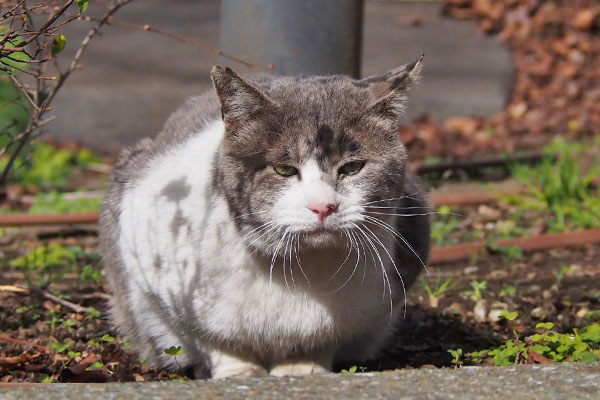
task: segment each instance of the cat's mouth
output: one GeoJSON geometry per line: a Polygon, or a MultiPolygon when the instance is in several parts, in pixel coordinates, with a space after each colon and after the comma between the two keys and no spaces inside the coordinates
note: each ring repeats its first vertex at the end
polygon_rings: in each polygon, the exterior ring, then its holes
{"type": "Polygon", "coordinates": [[[321,226],[313,228],[304,230],[301,235],[301,238],[304,243],[312,247],[321,247],[335,243],[338,231],[324,226],[321,226]]]}

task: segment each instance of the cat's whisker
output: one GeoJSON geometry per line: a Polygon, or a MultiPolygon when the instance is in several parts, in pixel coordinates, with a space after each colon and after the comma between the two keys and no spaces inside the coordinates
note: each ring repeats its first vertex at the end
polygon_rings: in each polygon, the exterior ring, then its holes
{"type": "Polygon", "coordinates": [[[289,232],[289,228],[286,228],[273,253],[273,255],[271,261],[269,272],[269,284],[272,285],[272,278],[274,265],[280,248],[287,235],[289,232]]]}
{"type": "Polygon", "coordinates": [[[390,213],[371,211],[366,211],[367,213],[372,214],[383,215],[396,216],[407,217],[422,216],[426,216],[439,214],[446,215],[452,215],[462,217],[464,217],[464,215],[453,213],[438,212],[416,213],[409,214],[395,213],[390,213]]]}
{"type": "Polygon", "coordinates": [[[366,215],[365,218],[370,222],[384,229],[401,240],[411,251],[417,258],[420,262],[424,269],[429,279],[430,275],[428,269],[423,261],[419,255],[413,247],[404,237],[399,231],[389,224],[382,220],[378,218],[366,215]]]}
{"type": "Polygon", "coordinates": [[[413,209],[431,209],[431,207],[425,206],[412,206],[406,207],[386,206],[371,206],[363,205],[363,208],[386,209],[404,210],[413,209]]]}
{"type": "Polygon", "coordinates": [[[404,283],[404,279],[403,279],[399,270],[394,260],[394,257],[390,253],[385,246],[373,231],[370,230],[365,224],[361,224],[370,234],[371,238],[375,240],[382,248],[385,251],[389,258],[401,282],[403,292],[404,302],[404,313],[403,317],[406,318],[406,304],[407,300],[406,293],[406,288],[404,283]]]}
{"type": "MultiPolygon", "coordinates": [[[[361,282],[361,286],[363,284],[366,276],[367,265],[367,261],[366,250],[364,245],[360,237],[353,232],[351,232],[352,236],[354,237],[357,244],[359,244],[363,251],[363,257],[364,261],[363,270],[363,274],[361,282]]],[[[357,246],[357,251],[359,255],[359,259],[360,257],[360,250],[357,246]]]]}
{"type": "MultiPolygon", "coordinates": [[[[288,244],[289,246],[289,264],[290,276],[294,287],[296,290],[296,287],[295,280],[293,275],[292,254],[292,244],[293,244],[292,240],[294,236],[294,233],[291,233],[288,238],[286,245],[286,249],[284,253],[284,258],[287,257],[288,249],[288,244]]],[[[285,272],[285,259],[284,261],[284,265],[283,266],[285,272]]]]}
{"type": "MultiPolygon", "coordinates": [[[[347,255],[346,257],[340,266],[335,272],[327,281],[326,283],[329,283],[341,270],[349,258],[351,254],[352,248],[353,247],[349,246],[349,250],[347,255]]],[[[344,230],[344,232],[348,238],[349,237],[348,235],[344,230]]]]}
{"type": "Polygon", "coordinates": [[[357,251],[357,260],[351,274],[343,284],[336,289],[331,292],[327,294],[332,294],[337,292],[345,287],[350,281],[353,277],[358,267],[360,259],[358,245],[355,245],[355,244],[352,238],[348,232],[344,231],[346,234],[350,242],[350,250],[351,250],[356,247],[357,251]]]}
{"type": "Polygon", "coordinates": [[[362,206],[374,204],[389,201],[394,201],[401,200],[407,198],[407,196],[401,196],[403,197],[398,197],[382,199],[364,203],[358,204],[362,206]]]}
{"type": "MultiPolygon", "coordinates": [[[[363,273],[363,281],[366,274],[366,270],[368,266],[367,254],[367,250],[369,253],[373,261],[373,266],[376,270],[377,266],[377,262],[376,262],[374,254],[372,250],[368,245],[368,244],[361,236],[361,235],[356,234],[357,239],[359,240],[361,245],[363,248],[364,257],[365,263],[365,267],[363,273]]],[[[384,283],[385,285],[385,281],[383,281],[384,283]]]]}
{"type": "Polygon", "coordinates": [[[296,239],[296,243],[295,252],[296,260],[300,269],[300,270],[304,277],[307,283],[309,288],[311,288],[311,285],[309,280],[305,272],[302,267],[300,259],[300,233],[298,232],[295,237],[296,239]]]}
{"type": "MultiPolygon", "coordinates": [[[[275,224],[273,225],[272,225],[267,229],[259,236],[253,239],[252,240],[251,242],[255,243],[259,241],[264,236],[268,235],[264,241],[265,242],[270,242],[272,238],[278,235],[282,228],[282,227],[276,224],[275,224]]],[[[257,246],[252,252],[250,255],[253,255],[264,247],[265,246],[257,246]]]]}
{"type": "Polygon", "coordinates": [[[257,234],[264,229],[266,229],[276,224],[276,221],[272,220],[263,224],[258,227],[253,229],[242,237],[242,241],[244,241],[250,237],[255,234],[257,234]]]}
{"type": "Polygon", "coordinates": [[[393,302],[391,284],[387,275],[384,263],[376,246],[366,232],[357,225],[353,224],[356,229],[360,232],[369,244],[373,250],[379,261],[384,280],[383,289],[383,300],[385,297],[385,285],[387,281],[390,303],[390,324],[393,316],[393,302]]]}
{"type": "Polygon", "coordinates": [[[419,201],[419,199],[412,197],[418,192],[414,192],[413,194],[404,195],[400,197],[389,198],[383,199],[378,200],[360,204],[361,206],[368,205],[382,202],[389,201],[402,200],[406,198],[417,201],[419,201]]]}

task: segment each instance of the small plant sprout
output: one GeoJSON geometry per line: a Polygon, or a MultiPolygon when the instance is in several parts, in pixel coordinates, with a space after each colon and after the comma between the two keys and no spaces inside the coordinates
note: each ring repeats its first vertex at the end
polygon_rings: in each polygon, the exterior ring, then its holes
{"type": "Polygon", "coordinates": [[[558,271],[555,271],[554,274],[556,278],[559,283],[570,273],[571,269],[569,266],[562,264],[561,265],[558,271]]]}
{"type": "Polygon", "coordinates": [[[76,326],[76,322],[71,319],[66,319],[68,320],[64,320],[62,323],[63,326],[69,328],[76,326]]]}
{"type": "Polygon", "coordinates": [[[453,349],[448,350],[448,353],[453,357],[452,364],[453,364],[455,369],[462,367],[463,363],[461,359],[463,354],[463,350],[460,348],[452,350],[453,349]]]}
{"type": "Polygon", "coordinates": [[[354,365],[347,369],[343,369],[339,372],[344,373],[351,373],[364,372],[368,369],[364,366],[360,366],[354,365]]]}
{"type": "Polygon", "coordinates": [[[58,353],[62,353],[66,351],[70,346],[70,343],[66,342],[62,343],[62,344],[58,342],[54,342],[49,346],[58,353]]]}
{"type": "Polygon", "coordinates": [[[513,321],[521,315],[522,315],[522,312],[520,311],[514,311],[514,312],[506,310],[503,310],[499,315],[499,317],[505,319],[509,321],[513,321]]]}
{"type": "Polygon", "coordinates": [[[129,349],[133,348],[133,346],[130,341],[126,338],[122,338],[120,342],[121,347],[126,348],[124,349],[129,349]]]}
{"type": "Polygon", "coordinates": [[[104,367],[104,365],[101,361],[97,361],[89,365],[86,369],[86,371],[89,371],[95,369],[100,369],[104,367]]]}
{"type": "Polygon", "coordinates": [[[92,338],[90,341],[91,343],[96,344],[105,342],[114,342],[115,340],[115,338],[108,334],[104,334],[103,336],[95,338],[92,338]]]}
{"type": "Polygon", "coordinates": [[[39,375],[38,380],[41,383],[52,383],[55,381],[47,374],[43,373],[39,375]]]}
{"type": "Polygon", "coordinates": [[[502,257],[504,265],[508,265],[517,260],[521,260],[523,257],[523,253],[521,249],[517,246],[502,246],[498,244],[495,240],[487,240],[487,247],[491,253],[496,254],[500,254],[502,257]]]}
{"type": "Polygon", "coordinates": [[[454,244],[454,242],[450,236],[453,231],[459,226],[459,222],[455,215],[452,211],[450,207],[446,205],[443,205],[438,208],[437,215],[438,213],[438,219],[432,223],[432,229],[431,236],[435,244],[439,246],[454,244]]]}
{"type": "Polygon", "coordinates": [[[502,288],[500,292],[500,295],[505,297],[512,298],[516,295],[517,290],[516,286],[508,284],[503,284],[502,288]]]}
{"type": "Polygon", "coordinates": [[[169,348],[164,350],[164,354],[170,355],[174,357],[174,360],[177,365],[180,370],[181,368],[181,367],[176,357],[184,352],[183,351],[181,346],[172,346],[169,348]]]}
{"type": "Polygon", "coordinates": [[[95,268],[91,265],[87,264],[83,268],[78,278],[82,281],[88,281],[98,285],[102,284],[103,280],[102,272],[99,269],[95,268]]]}
{"type": "Polygon", "coordinates": [[[99,318],[101,317],[101,313],[97,311],[94,307],[90,306],[88,309],[87,315],[92,318],[99,318]]]}
{"type": "Polygon", "coordinates": [[[470,284],[472,288],[472,290],[468,290],[464,291],[464,294],[474,300],[478,300],[482,298],[483,293],[487,286],[487,281],[482,281],[472,280],[470,284]]]}
{"type": "Polygon", "coordinates": [[[452,282],[454,278],[453,274],[443,281],[442,280],[442,274],[439,268],[436,271],[435,286],[432,288],[424,277],[421,277],[419,282],[420,286],[424,288],[428,295],[429,303],[432,308],[437,308],[439,303],[439,298],[445,291],[449,289],[452,282]]]}

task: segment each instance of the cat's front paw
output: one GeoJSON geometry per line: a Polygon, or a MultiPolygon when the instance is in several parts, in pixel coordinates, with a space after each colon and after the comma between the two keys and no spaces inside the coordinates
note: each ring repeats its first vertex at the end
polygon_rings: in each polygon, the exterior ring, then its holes
{"type": "Polygon", "coordinates": [[[303,376],[315,374],[321,374],[329,372],[326,368],[320,365],[313,362],[307,361],[296,361],[294,362],[288,362],[276,365],[270,371],[270,375],[281,377],[284,376],[303,376]]]}
{"type": "Polygon", "coordinates": [[[247,365],[243,366],[239,366],[232,368],[222,368],[217,370],[213,372],[212,379],[230,378],[239,378],[260,377],[268,375],[267,370],[257,365],[247,365]]]}

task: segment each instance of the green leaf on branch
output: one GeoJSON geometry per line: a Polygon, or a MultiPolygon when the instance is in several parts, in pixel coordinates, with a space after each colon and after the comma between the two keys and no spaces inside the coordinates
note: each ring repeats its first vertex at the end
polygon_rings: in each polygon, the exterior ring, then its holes
{"type": "Polygon", "coordinates": [[[79,9],[79,13],[82,14],[86,11],[89,5],[89,0],[77,0],[77,4],[79,9]]]}
{"type": "Polygon", "coordinates": [[[63,51],[66,45],[66,36],[62,34],[60,34],[53,39],[51,46],[51,52],[53,56],[63,51]]]}

